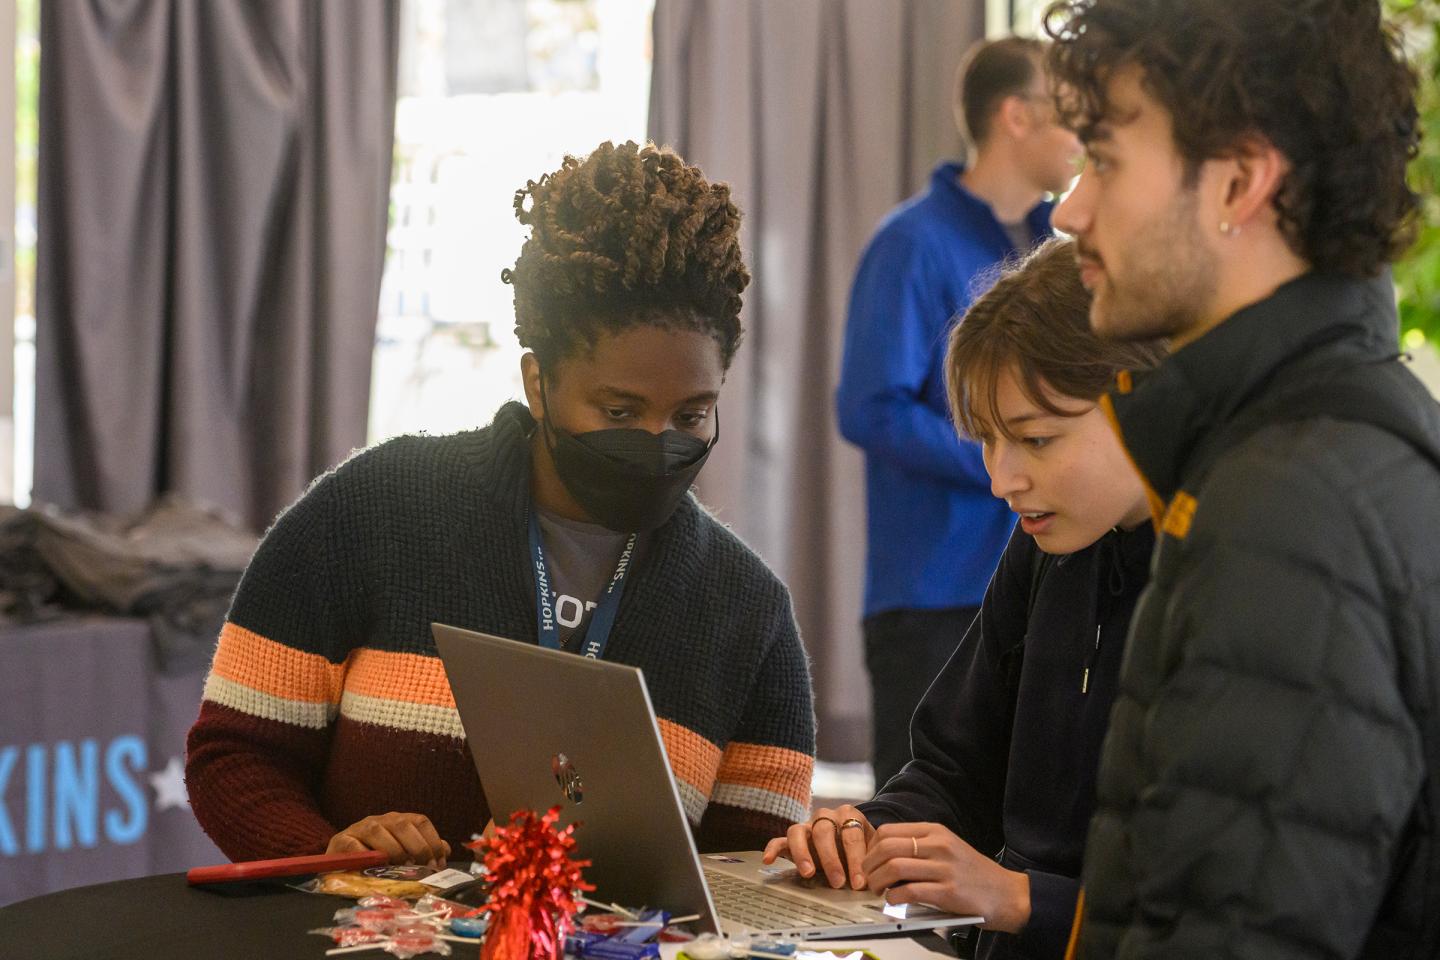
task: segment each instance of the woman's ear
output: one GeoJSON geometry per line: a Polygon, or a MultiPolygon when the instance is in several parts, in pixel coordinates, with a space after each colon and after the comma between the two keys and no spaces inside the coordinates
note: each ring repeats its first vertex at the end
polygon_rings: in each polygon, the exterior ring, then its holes
{"type": "Polygon", "coordinates": [[[522,380],[527,403],[533,419],[538,422],[544,418],[544,401],[541,386],[541,375],[540,364],[534,353],[528,351],[521,357],[521,366],[522,380]]]}

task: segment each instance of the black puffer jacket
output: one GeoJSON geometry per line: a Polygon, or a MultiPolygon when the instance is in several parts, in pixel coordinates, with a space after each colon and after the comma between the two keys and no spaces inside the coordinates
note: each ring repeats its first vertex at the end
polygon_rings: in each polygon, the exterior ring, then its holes
{"type": "Polygon", "coordinates": [[[1078,953],[1081,958],[1430,958],[1440,956],[1440,474],[1440,412],[1422,386],[1393,359],[1397,333],[1390,285],[1307,275],[1237,314],[1110,399],[1124,442],[1166,508],[1149,586],[1137,607],[1098,779],[1098,804],[1084,858],[1085,914],[1078,953]],[[1390,407],[1386,429],[1366,422],[1361,407],[1317,413],[1346,385],[1390,407]]]}

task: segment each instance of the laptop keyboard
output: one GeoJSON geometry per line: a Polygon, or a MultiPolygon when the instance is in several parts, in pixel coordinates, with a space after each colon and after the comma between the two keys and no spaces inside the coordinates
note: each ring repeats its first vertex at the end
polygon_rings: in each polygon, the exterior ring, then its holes
{"type": "Polygon", "coordinates": [[[705,870],[705,877],[719,914],[727,920],[740,923],[760,933],[804,928],[856,924],[855,916],[806,899],[789,895],[770,886],[746,881],[721,872],[705,870]]]}

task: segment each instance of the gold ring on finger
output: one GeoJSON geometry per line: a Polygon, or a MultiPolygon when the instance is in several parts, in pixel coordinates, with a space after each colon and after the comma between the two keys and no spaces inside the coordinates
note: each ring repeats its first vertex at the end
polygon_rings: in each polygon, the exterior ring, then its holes
{"type": "Polygon", "coordinates": [[[810,824],[812,833],[816,825],[817,825],[821,822],[829,822],[833,827],[837,829],[839,828],[836,822],[833,818],[826,816],[820,816],[813,819],[810,824]]]}
{"type": "Polygon", "coordinates": [[[856,818],[849,818],[841,823],[839,829],[842,830],[852,828],[859,828],[863,829],[864,825],[862,821],[856,818]]]}
{"type": "Polygon", "coordinates": [[[919,853],[918,846],[918,839],[912,835],[912,857],[918,858],[919,853]]]}

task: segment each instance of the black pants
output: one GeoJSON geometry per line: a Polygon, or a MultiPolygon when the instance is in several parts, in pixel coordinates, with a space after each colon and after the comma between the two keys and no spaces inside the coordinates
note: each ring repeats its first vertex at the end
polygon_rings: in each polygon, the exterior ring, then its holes
{"type": "Polygon", "coordinates": [[[929,685],[948,660],[978,612],[977,606],[931,610],[891,610],[872,616],[863,621],[866,662],[872,689],[872,757],[877,792],[910,758],[909,724],[915,709],[929,685]]]}

